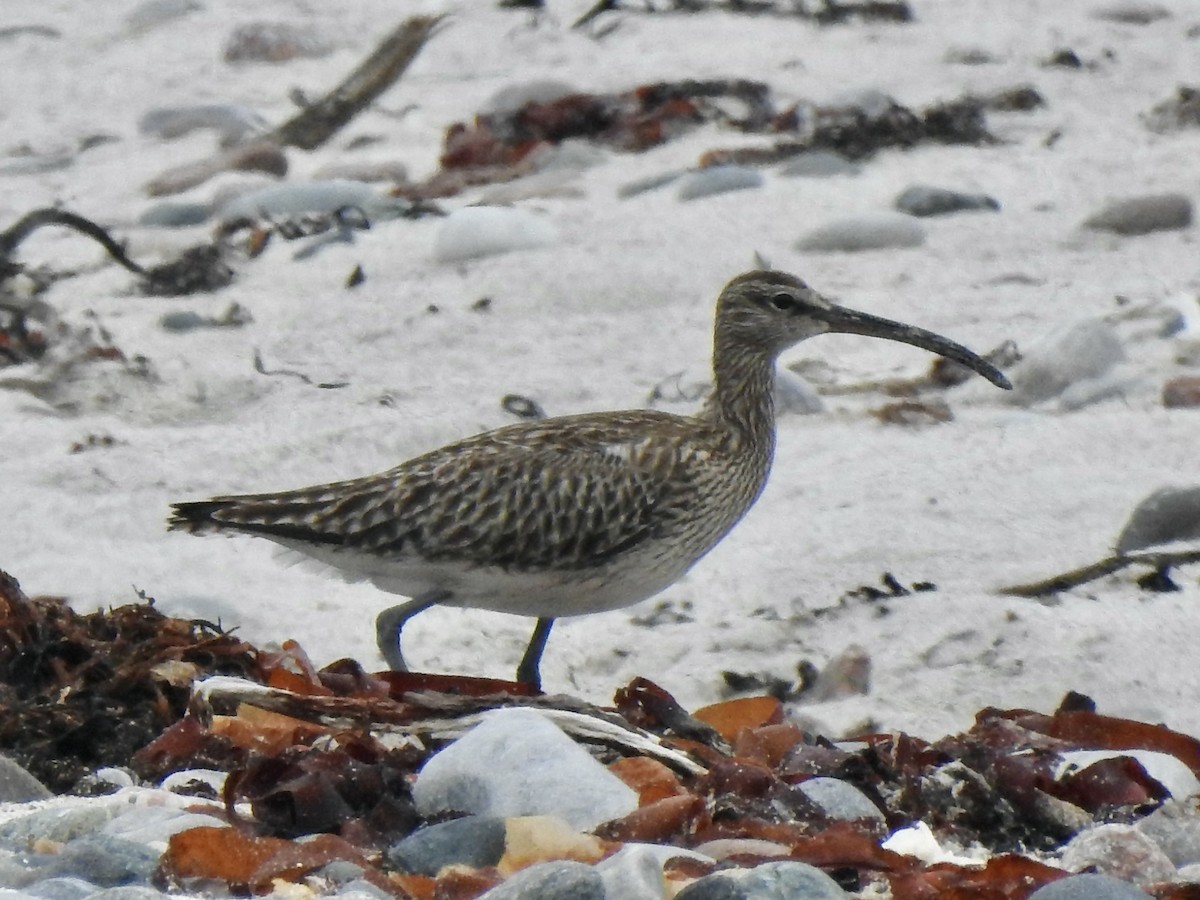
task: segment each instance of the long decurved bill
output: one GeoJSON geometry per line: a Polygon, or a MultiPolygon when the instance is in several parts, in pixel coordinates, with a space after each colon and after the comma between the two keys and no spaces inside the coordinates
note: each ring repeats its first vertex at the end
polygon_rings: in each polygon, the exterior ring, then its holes
{"type": "Polygon", "coordinates": [[[994,366],[967,348],[942,336],[924,329],[838,306],[817,311],[816,315],[829,325],[830,333],[842,333],[862,335],[909,344],[961,363],[1002,389],[1010,390],[1012,386],[1007,377],[994,366]]]}

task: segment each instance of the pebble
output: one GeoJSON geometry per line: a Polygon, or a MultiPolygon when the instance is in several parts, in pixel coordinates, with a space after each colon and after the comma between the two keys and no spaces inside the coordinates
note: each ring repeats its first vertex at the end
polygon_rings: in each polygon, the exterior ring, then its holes
{"type": "Polygon", "coordinates": [[[833,879],[818,868],[799,862],[782,861],[765,863],[748,870],[731,870],[703,877],[686,887],[676,895],[676,900],[843,900],[849,896],[833,879]]]}
{"type": "Polygon", "coordinates": [[[824,776],[811,778],[799,784],[799,790],[810,800],[817,804],[827,816],[836,819],[849,820],[870,819],[882,822],[884,817],[881,811],[862,791],[845,781],[838,778],[824,776]]]}
{"type": "Polygon", "coordinates": [[[980,210],[999,211],[1000,203],[989,195],[978,193],[966,193],[944,188],[918,184],[907,187],[894,201],[894,206],[902,212],[919,217],[937,216],[961,211],[980,210]]]}
{"type": "Polygon", "coordinates": [[[273,185],[256,189],[227,201],[220,206],[216,215],[217,220],[224,223],[241,219],[259,219],[263,217],[293,217],[308,214],[329,214],[344,207],[358,207],[372,219],[376,213],[399,208],[399,202],[382,194],[370,185],[358,181],[344,180],[329,180],[273,185]]]}
{"type": "Polygon", "coordinates": [[[1136,823],[1136,828],[1153,839],[1175,866],[1200,865],[1200,819],[1194,801],[1169,800],[1153,812],[1136,823]]]}
{"type": "Polygon", "coordinates": [[[206,221],[211,213],[207,204],[164,201],[148,207],[138,218],[138,224],[147,227],[179,228],[200,225],[206,221]]]}
{"type": "Polygon", "coordinates": [[[1184,376],[1169,380],[1164,384],[1162,392],[1162,402],[1165,408],[1194,408],[1200,406],[1200,377],[1192,376],[1184,376]]]}
{"type": "Polygon", "coordinates": [[[665,900],[666,888],[663,872],[663,861],[658,853],[651,850],[645,845],[629,844],[612,856],[597,864],[595,868],[603,883],[606,899],[611,900],[665,900]]]}
{"type": "Polygon", "coordinates": [[[1092,14],[1092,18],[1128,24],[1146,25],[1165,18],[1169,18],[1171,14],[1166,8],[1158,4],[1136,0],[1123,0],[1123,2],[1112,3],[1094,10],[1092,14]]]}
{"type": "Polygon", "coordinates": [[[434,876],[446,865],[457,864],[479,867],[496,865],[504,854],[506,830],[504,819],[492,816],[468,816],[425,827],[408,836],[387,850],[384,855],[390,864],[406,872],[434,876]]]}
{"type": "Polygon", "coordinates": [[[802,252],[854,252],[882,249],[915,247],[925,243],[926,229],[913,217],[899,212],[879,211],[862,213],[831,221],[808,233],[796,243],[796,249],[802,252]]]}
{"type": "Polygon", "coordinates": [[[680,201],[688,201],[718,194],[761,187],[764,180],[762,174],[756,169],[750,167],[735,165],[716,165],[710,167],[690,172],[681,180],[677,196],[680,201]]]}
{"type": "Polygon", "coordinates": [[[624,184],[618,190],[619,199],[625,199],[662,188],[680,179],[688,173],[684,170],[679,170],[653,175],[624,184]]]}
{"type": "Polygon", "coordinates": [[[49,863],[41,868],[40,873],[50,877],[75,877],[85,879],[104,888],[139,882],[147,882],[158,866],[161,852],[138,842],[103,834],[95,834],[78,838],[65,844],[49,863]]]}
{"type": "Polygon", "coordinates": [[[794,177],[823,178],[844,175],[858,175],[861,171],[860,165],[832,151],[814,150],[803,153],[792,159],[779,169],[779,175],[794,177]]]}
{"type": "Polygon", "coordinates": [[[817,414],[824,411],[825,405],[820,395],[808,380],[787,368],[778,367],[774,376],[774,393],[776,412],[780,414],[791,413],[804,415],[817,414]]]}
{"type": "Polygon", "coordinates": [[[36,778],[23,767],[7,756],[0,754],[0,803],[22,803],[51,797],[53,794],[36,778]]]}
{"type": "Polygon", "coordinates": [[[162,25],[195,11],[203,9],[203,5],[195,0],[144,0],[125,16],[124,21],[127,28],[134,31],[141,31],[162,25]]]}
{"type": "Polygon", "coordinates": [[[514,207],[462,207],[452,212],[441,222],[434,244],[433,258],[441,262],[459,262],[517,250],[541,248],[557,244],[560,232],[552,222],[527,210],[514,207]]]}
{"type": "Polygon", "coordinates": [[[534,710],[511,708],[487,712],[480,724],[464,736],[436,754],[423,766],[412,788],[418,810],[424,815],[447,810],[498,816],[550,815],[560,817],[579,830],[589,830],[604,822],[624,816],[638,807],[638,795],[545,717],[534,710]]]}
{"type": "Polygon", "coordinates": [[[1200,127],[1200,89],[1184,85],[1178,85],[1174,96],[1156,105],[1141,118],[1148,129],[1156,133],[1165,134],[1181,130],[1200,127]]]}
{"type": "Polygon", "coordinates": [[[1117,879],[1107,875],[1089,873],[1070,876],[1042,886],[1027,896],[1029,900],[1147,900],[1151,896],[1128,882],[1117,879]]]}
{"type": "Polygon", "coordinates": [[[1082,226],[1092,230],[1107,231],[1123,235],[1139,235],[1164,230],[1176,230],[1188,227],[1193,221],[1193,205],[1189,197],[1176,193],[1159,194],[1130,197],[1113,201],[1086,219],[1082,226]]]}
{"type": "Polygon", "coordinates": [[[1143,379],[1132,377],[1119,369],[1100,377],[1087,379],[1068,386],[1058,398],[1058,409],[1065,412],[1072,412],[1114,398],[1124,398],[1144,384],[1143,379]]]}
{"type": "Polygon", "coordinates": [[[252,22],[237,26],[227,40],[223,52],[223,58],[228,63],[279,63],[301,58],[319,58],[329,55],[335,46],[323,37],[315,27],[297,25],[287,22],[252,22]]]}
{"type": "MultiPolygon", "coordinates": [[[[1200,486],[1183,487],[1166,487],[1156,490],[1138,503],[1117,539],[1116,550],[1119,555],[1185,540],[1200,539],[1200,486]]],[[[1181,799],[1188,794],[1181,795],[1173,791],[1173,796],[1181,799]]]]}
{"type": "Polygon", "coordinates": [[[1092,870],[1135,884],[1145,884],[1171,880],[1175,873],[1175,865],[1150,837],[1132,826],[1121,824],[1101,824],[1075,835],[1062,850],[1061,862],[1064,867],[1074,872],[1092,870]]]}
{"type": "Polygon", "coordinates": [[[247,106],[235,104],[199,104],[155,108],[143,114],[138,124],[139,133],[166,140],[174,139],[198,130],[211,130],[218,133],[222,146],[231,146],[268,130],[269,124],[257,111],[247,106]]]}
{"type": "Polygon", "coordinates": [[[1099,319],[1086,319],[1053,331],[1030,346],[1021,361],[1010,373],[1014,386],[1014,399],[1026,405],[1059,396],[1074,383],[1103,376],[1126,358],[1119,337],[1111,326],[1099,319]]]}
{"type": "Polygon", "coordinates": [[[79,878],[71,877],[54,877],[26,886],[25,890],[27,894],[46,900],[77,900],[94,894],[101,889],[97,885],[79,878]]]}
{"type": "Polygon", "coordinates": [[[604,883],[600,875],[591,866],[571,861],[555,861],[533,865],[515,874],[499,885],[480,896],[477,900],[565,900],[606,900],[604,883]]]}

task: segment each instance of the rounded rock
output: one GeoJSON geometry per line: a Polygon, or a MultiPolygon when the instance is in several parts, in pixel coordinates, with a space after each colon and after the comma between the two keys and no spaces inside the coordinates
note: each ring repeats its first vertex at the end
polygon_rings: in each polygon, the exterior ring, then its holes
{"type": "Polygon", "coordinates": [[[0,803],[22,803],[34,800],[47,799],[54,795],[41,782],[15,761],[4,755],[0,755],[0,803]]]}
{"type": "Polygon", "coordinates": [[[798,784],[799,789],[808,799],[817,804],[826,815],[832,818],[846,820],[869,819],[883,821],[884,815],[873,802],[861,791],[852,785],[838,778],[828,777],[814,777],[798,784]]]}
{"type": "Polygon", "coordinates": [[[848,896],[832,878],[820,869],[804,863],[788,861],[764,863],[748,871],[740,880],[746,900],[845,900],[848,896]]]}
{"type": "Polygon", "coordinates": [[[1131,197],[1113,201],[1085,220],[1084,227],[1093,230],[1107,231],[1122,235],[1140,235],[1163,230],[1176,230],[1188,227],[1193,222],[1193,205],[1189,197],[1176,193],[1131,197]]]}
{"type": "Polygon", "coordinates": [[[591,866],[571,861],[553,861],[534,865],[520,871],[501,884],[482,895],[478,900],[561,900],[566,897],[575,900],[606,900],[605,887],[600,875],[591,866]]]}
{"type": "Polygon", "coordinates": [[[1116,550],[1118,554],[1125,554],[1155,546],[1193,539],[1200,539],[1200,486],[1165,487],[1155,491],[1138,503],[1117,539],[1116,550]]]}
{"type": "Polygon", "coordinates": [[[678,200],[688,201],[718,194],[761,187],[764,179],[759,171],[749,167],[734,165],[717,165],[688,173],[681,181],[678,192],[678,200]]]}
{"type": "Polygon", "coordinates": [[[863,213],[831,221],[807,234],[796,243],[796,249],[802,252],[858,252],[872,250],[915,247],[923,244],[926,238],[926,230],[915,217],[902,213],[882,211],[863,213]]]}
{"type": "Polygon", "coordinates": [[[832,151],[814,150],[800,154],[787,162],[779,170],[780,175],[792,177],[822,178],[845,175],[858,175],[861,171],[860,165],[832,151]]]}
{"type": "Polygon", "coordinates": [[[558,230],[550,221],[524,209],[496,207],[466,207],[454,211],[442,221],[435,239],[434,258],[441,262],[459,262],[519,250],[546,247],[557,243],[559,236],[558,230]]]}
{"type": "Polygon", "coordinates": [[[905,189],[894,201],[894,205],[900,212],[919,217],[931,217],[963,211],[981,210],[996,211],[1000,209],[1000,203],[989,195],[978,193],[966,193],[948,189],[926,185],[912,185],[905,189]]]}
{"type": "Polygon", "coordinates": [[[596,865],[595,869],[603,881],[606,897],[616,900],[664,900],[666,893],[662,861],[657,854],[643,845],[628,844],[615,854],[596,865]]]}
{"type": "Polygon", "coordinates": [[[1012,378],[1015,387],[1014,398],[1021,402],[1031,403],[1059,396],[1072,385],[1083,380],[1101,378],[1126,357],[1119,337],[1111,326],[1099,319],[1087,319],[1067,326],[1050,333],[1029,347],[1023,359],[1013,371],[1012,378]]]}
{"type": "Polygon", "coordinates": [[[1106,875],[1089,873],[1070,876],[1042,886],[1029,895],[1028,900],[1147,900],[1151,896],[1128,882],[1106,875]]]}
{"type": "Polygon", "coordinates": [[[459,864],[475,867],[493,866],[499,861],[505,850],[505,823],[502,818],[491,816],[468,816],[425,827],[411,834],[387,850],[384,856],[392,866],[411,873],[434,876],[446,865],[459,864]]]}

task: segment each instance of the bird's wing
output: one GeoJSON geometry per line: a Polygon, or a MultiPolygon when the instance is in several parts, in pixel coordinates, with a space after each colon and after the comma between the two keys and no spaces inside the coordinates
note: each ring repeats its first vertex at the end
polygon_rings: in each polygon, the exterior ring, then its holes
{"type": "Polygon", "coordinates": [[[399,557],[412,556],[525,570],[595,566],[651,537],[671,522],[687,492],[692,452],[672,434],[679,422],[664,415],[661,429],[647,429],[645,418],[625,420],[583,416],[555,422],[551,434],[540,423],[512,426],[462,441],[421,456],[379,475],[285,493],[227,497],[176,506],[172,527],[194,530],[230,529],[399,557]]]}

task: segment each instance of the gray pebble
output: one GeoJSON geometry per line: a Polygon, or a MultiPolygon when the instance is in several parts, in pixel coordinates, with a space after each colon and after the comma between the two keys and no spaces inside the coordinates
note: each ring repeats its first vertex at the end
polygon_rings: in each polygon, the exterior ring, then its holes
{"type": "Polygon", "coordinates": [[[203,9],[203,5],[195,0],[145,0],[126,15],[124,21],[127,27],[135,31],[153,28],[198,10],[203,9]]]}
{"type": "Polygon", "coordinates": [[[144,211],[138,218],[138,224],[147,227],[181,228],[194,226],[202,224],[208,219],[210,212],[207,205],[199,203],[175,202],[164,201],[153,205],[144,211]]]}
{"type": "Polygon", "coordinates": [[[856,175],[860,173],[861,166],[834,152],[822,150],[816,150],[803,153],[792,159],[779,169],[780,176],[821,178],[844,175],[856,175]]]}
{"type": "Polygon", "coordinates": [[[675,900],[746,900],[746,894],[742,889],[741,885],[726,874],[717,873],[703,877],[688,885],[675,896],[675,900]]]}
{"type": "Polygon", "coordinates": [[[533,865],[518,872],[499,885],[483,894],[478,900],[580,900],[606,900],[604,884],[599,874],[590,866],[575,861],[555,861],[533,865]]]}
{"type": "Polygon", "coordinates": [[[87,900],[169,900],[169,896],[149,886],[131,885],[111,887],[100,891],[90,896],[87,900]]]}
{"type": "Polygon", "coordinates": [[[237,104],[199,104],[154,108],[142,115],[137,126],[141,134],[168,140],[177,138],[198,130],[211,130],[217,132],[222,146],[230,146],[265,132],[269,126],[266,120],[253,108],[237,104]]]}
{"type": "Polygon", "coordinates": [[[912,185],[905,189],[894,201],[895,207],[902,212],[919,217],[937,216],[961,211],[978,210],[996,211],[1000,209],[998,201],[988,195],[967,193],[926,185],[912,185]]]}
{"type": "Polygon", "coordinates": [[[1123,0],[1096,9],[1093,13],[1093,18],[1127,24],[1145,25],[1165,18],[1169,18],[1171,14],[1166,8],[1158,4],[1147,2],[1143,0],[1123,0]]]}
{"type": "Polygon", "coordinates": [[[385,858],[395,868],[421,875],[435,876],[445,865],[460,864],[476,867],[495,865],[504,853],[506,828],[503,818],[489,816],[468,816],[419,829],[385,851],[385,858]]]}
{"type": "Polygon", "coordinates": [[[1067,877],[1040,887],[1029,895],[1028,900],[1148,900],[1149,895],[1128,882],[1100,874],[1080,874],[1067,877]]]}
{"type": "Polygon", "coordinates": [[[370,218],[389,207],[400,209],[400,202],[382,194],[373,187],[362,182],[342,180],[331,180],[275,185],[251,191],[221,205],[217,213],[218,221],[225,222],[246,219],[257,219],[264,216],[277,217],[299,216],[308,213],[328,214],[344,207],[355,207],[362,210],[370,218]]]}
{"type": "Polygon", "coordinates": [[[71,877],[53,877],[26,886],[26,892],[43,900],[80,900],[95,893],[101,889],[97,885],[79,878],[71,877]]]}
{"type": "Polygon", "coordinates": [[[1176,867],[1200,865],[1200,816],[1192,800],[1180,800],[1170,799],[1156,810],[1136,823],[1135,827],[1153,839],[1176,867]]]}
{"type": "Polygon", "coordinates": [[[1176,230],[1188,227],[1193,221],[1193,205],[1189,197],[1176,193],[1139,196],[1113,201],[1091,216],[1083,223],[1084,227],[1093,230],[1107,231],[1123,235],[1139,235],[1164,230],[1176,230]]]}
{"type": "Polygon", "coordinates": [[[818,805],[826,815],[836,819],[852,820],[863,819],[884,820],[883,814],[873,802],[861,791],[849,783],[838,778],[828,777],[814,777],[798,784],[799,790],[809,799],[818,805]]]}
{"type": "Polygon", "coordinates": [[[159,320],[160,327],[167,331],[181,333],[213,325],[212,319],[189,310],[182,310],[169,312],[162,315],[159,320]]]}
{"type": "Polygon", "coordinates": [[[746,900],[845,900],[848,896],[831,877],[818,868],[804,863],[787,861],[765,863],[747,871],[739,880],[746,900]]]}
{"type": "Polygon", "coordinates": [[[1129,824],[1103,823],[1085,830],[1073,837],[1062,850],[1061,863],[1063,867],[1075,872],[1090,870],[1139,884],[1170,881],[1174,877],[1176,867],[1153,839],[1129,824]]]}
{"type": "Polygon", "coordinates": [[[1099,319],[1087,319],[1062,328],[1038,340],[1026,350],[1024,357],[1010,373],[1015,387],[1014,400],[1027,404],[1059,396],[1075,383],[1104,376],[1126,357],[1119,338],[1111,326],[1099,319]]]}
{"type": "Polygon", "coordinates": [[[1119,555],[1184,540],[1200,539],[1200,486],[1185,487],[1164,487],[1150,494],[1136,506],[1117,540],[1116,549],[1119,555]]]}
{"type": "Polygon", "coordinates": [[[46,787],[25,769],[7,756],[0,755],[0,803],[19,803],[48,798],[54,795],[46,787]]]}
{"type": "Polygon", "coordinates": [[[42,871],[48,876],[68,876],[82,878],[104,887],[112,887],[148,881],[158,865],[161,854],[143,844],[97,833],[68,842],[42,871]]]}
{"type": "Polygon", "coordinates": [[[916,218],[902,213],[879,211],[858,214],[831,221],[809,233],[797,242],[796,249],[802,252],[854,252],[881,249],[915,247],[925,243],[926,231],[916,218]]]}
{"type": "Polygon", "coordinates": [[[53,808],[36,811],[4,823],[0,827],[0,846],[22,852],[35,840],[40,838],[59,843],[64,843],[95,832],[119,814],[118,806],[107,803],[64,808],[53,808]]]}
{"type": "Polygon", "coordinates": [[[687,201],[718,194],[761,187],[764,180],[762,175],[757,169],[735,165],[717,165],[688,173],[681,181],[678,192],[678,200],[687,201]]]}
{"type": "Polygon", "coordinates": [[[644,845],[628,844],[618,852],[597,864],[595,868],[604,883],[605,895],[610,900],[664,900],[666,893],[663,872],[663,863],[658,853],[644,845]]]}
{"type": "Polygon", "coordinates": [[[624,199],[659,189],[678,180],[686,174],[683,170],[659,174],[636,180],[621,186],[618,190],[618,198],[624,199]]]}

